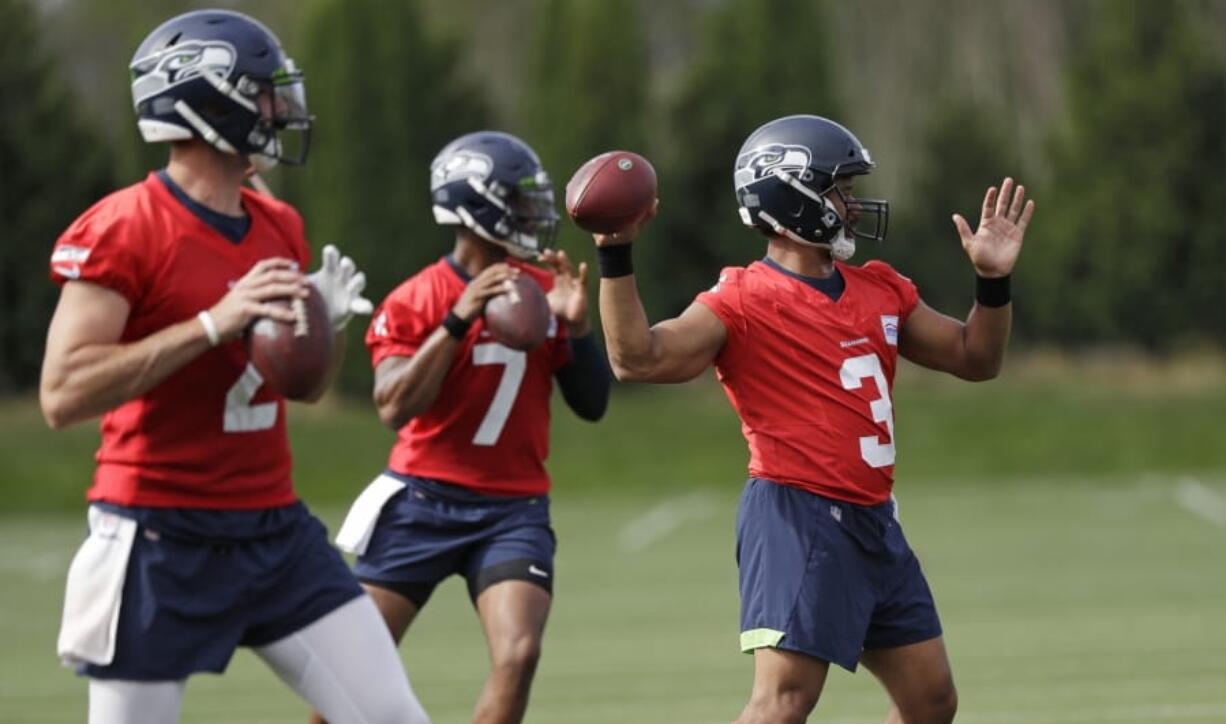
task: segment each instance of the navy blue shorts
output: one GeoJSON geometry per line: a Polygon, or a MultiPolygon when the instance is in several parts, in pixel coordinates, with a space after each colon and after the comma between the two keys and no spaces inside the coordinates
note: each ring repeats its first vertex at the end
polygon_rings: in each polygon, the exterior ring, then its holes
{"type": "Polygon", "coordinates": [[[806,491],[757,478],[747,482],[737,516],[737,548],[741,601],[741,648],[747,652],[766,646],[803,653],[854,671],[863,649],[891,648],[921,642],[941,635],[941,627],[927,582],[894,514],[894,501],[867,507],[825,498],[806,491]]]}
{"type": "Polygon", "coordinates": [[[505,580],[524,580],[552,592],[556,540],[550,524],[548,496],[509,498],[480,495],[453,484],[387,472],[405,482],[406,489],[393,495],[383,507],[365,553],[359,557],[354,569],[359,581],[401,593],[420,608],[425,604],[436,585],[454,573],[466,578],[470,598],[475,602],[478,595],[489,586],[505,580]]]}
{"type": "Polygon", "coordinates": [[[107,510],[138,520],[139,525],[129,559],[122,595],[114,660],[108,666],[84,665],[78,671],[92,678],[158,681],[183,679],[195,672],[223,672],[237,646],[265,646],[301,629],[364,592],[339,554],[329,543],[325,527],[300,503],[262,511],[232,511],[131,508],[103,505],[107,510]]]}

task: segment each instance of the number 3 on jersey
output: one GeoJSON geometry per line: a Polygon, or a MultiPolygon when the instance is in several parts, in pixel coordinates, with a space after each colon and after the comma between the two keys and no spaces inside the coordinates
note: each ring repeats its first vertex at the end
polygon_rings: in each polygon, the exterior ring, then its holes
{"type": "Polygon", "coordinates": [[[473,445],[492,446],[496,444],[509,416],[525,373],[527,356],[525,352],[512,349],[497,343],[486,343],[473,346],[473,365],[501,364],[505,366],[501,379],[490,405],[472,441],[473,445]]]}
{"type": "Polygon", "coordinates": [[[863,379],[870,378],[875,380],[880,397],[870,401],[870,411],[875,422],[886,424],[888,433],[886,442],[882,443],[876,435],[859,437],[861,457],[871,467],[878,468],[893,465],[895,461],[894,428],[894,419],[888,384],[878,356],[873,353],[847,359],[840,368],[840,376],[843,387],[848,390],[855,390],[861,388],[863,379]]]}

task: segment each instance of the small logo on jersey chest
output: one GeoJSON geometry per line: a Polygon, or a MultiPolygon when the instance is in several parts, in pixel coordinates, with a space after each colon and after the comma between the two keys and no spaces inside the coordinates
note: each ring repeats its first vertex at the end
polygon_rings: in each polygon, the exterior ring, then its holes
{"type": "Polygon", "coordinates": [[[881,315],[880,319],[885,340],[888,345],[897,346],[898,334],[898,315],[881,315]]]}

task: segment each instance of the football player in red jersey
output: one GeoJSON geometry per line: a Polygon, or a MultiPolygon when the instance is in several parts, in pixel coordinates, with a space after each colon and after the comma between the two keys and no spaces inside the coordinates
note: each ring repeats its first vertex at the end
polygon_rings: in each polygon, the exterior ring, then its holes
{"type": "Polygon", "coordinates": [[[59,238],[51,255],[51,277],[63,289],[48,334],[39,394],[47,422],[56,429],[102,414],[95,478],[88,492],[90,532],[70,567],[57,652],[89,679],[90,724],[177,721],[187,677],[199,671],[223,672],[236,646],[249,646],[294,690],[337,722],[426,722],[375,607],[327,539],[326,531],[294,494],[283,399],[265,386],[240,336],[259,316],[293,322],[293,316],[270,300],[305,295],[311,283],[323,294],[336,335],[355,313],[370,313],[370,302],[361,297],[365,277],[333,247],[325,247],[323,268],[304,277],[309,255],[301,218],[291,206],[242,187],[250,167],[305,160],[305,138],[291,158],[285,136],[310,131],[300,74],[267,27],[239,13],[207,9],[175,17],[155,29],[137,50],[131,65],[135,106],[145,141],[172,143],[167,168],[104,198],[78,218],[59,238]]]}
{"type": "Polygon", "coordinates": [[[381,420],[398,433],[385,471],[359,496],[337,538],[341,547],[359,555],[354,572],[378,604],[395,639],[399,641],[438,583],[455,573],[465,577],[490,650],[491,670],[472,719],[483,724],[522,722],[552,598],[555,542],[549,514],[550,479],[543,463],[548,454],[551,387],[555,377],[570,409],[585,420],[598,421],[605,411],[611,378],[605,358],[591,334],[585,289],[586,265],[575,270],[563,252],[548,249],[558,224],[551,184],[535,153],[517,137],[487,130],[462,136],[444,147],[431,165],[431,187],[436,221],[457,231],[453,251],[395,288],[376,311],[366,339],[375,369],[374,398],[381,420]],[[504,291],[507,280],[529,274],[545,290],[554,315],[546,341],[534,350],[520,351],[493,341],[480,315],[486,301],[504,291]],[[524,262],[534,257],[545,263],[546,271],[524,262]]]}
{"type": "Polygon", "coordinates": [[[712,364],[741,420],[750,451],[749,477],[737,516],[737,557],[740,574],[742,649],[755,655],[754,685],[738,724],[803,723],[819,699],[831,661],[851,671],[861,662],[881,681],[892,702],[888,723],[925,724],[952,721],[957,698],[932,595],[901,530],[893,497],[894,425],[891,390],[898,357],[972,381],[994,378],[1001,367],[1011,322],[1009,280],[1035,207],[1010,178],[987,191],[976,231],[959,214],[952,217],[977,278],[976,301],[965,323],[938,313],[922,302],[913,283],[882,262],[848,265],[857,237],[883,238],[889,205],[854,197],[853,184],[873,167],[867,151],[845,127],[818,116],[788,116],[763,125],[748,138],[738,156],[733,177],[743,222],[768,237],[766,258],[742,268],[730,268],[680,316],[649,327],[633,278],[630,244],[654,211],[623,233],[596,237],[601,270],[600,308],[613,369],[619,379],[663,383],[690,380],[712,364]]]}

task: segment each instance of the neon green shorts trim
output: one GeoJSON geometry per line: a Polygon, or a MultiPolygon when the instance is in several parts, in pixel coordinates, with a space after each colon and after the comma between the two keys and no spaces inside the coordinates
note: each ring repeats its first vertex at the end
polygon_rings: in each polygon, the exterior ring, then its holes
{"type": "Polygon", "coordinates": [[[784,637],[785,632],[767,628],[758,628],[742,632],[740,636],[740,643],[742,652],[747,653],[751,652],[755,649],[768,647],[775,648],[784,637]]]}

